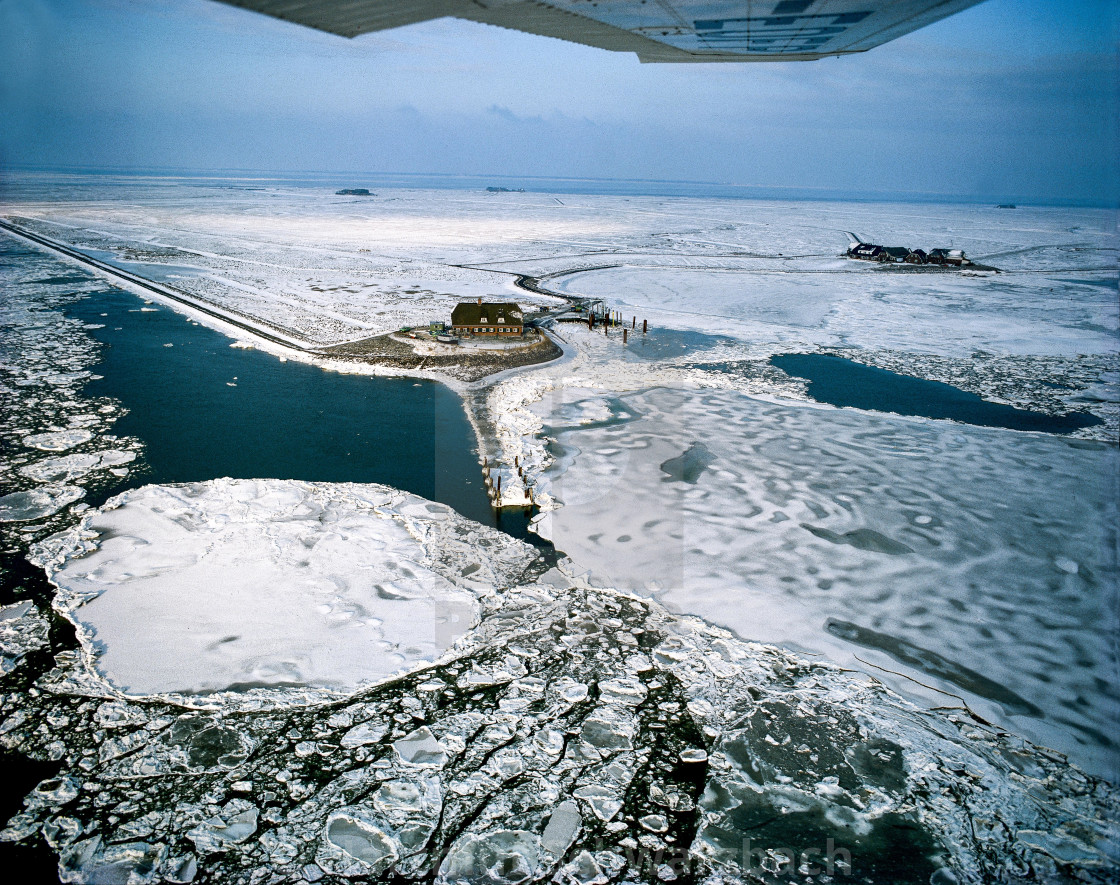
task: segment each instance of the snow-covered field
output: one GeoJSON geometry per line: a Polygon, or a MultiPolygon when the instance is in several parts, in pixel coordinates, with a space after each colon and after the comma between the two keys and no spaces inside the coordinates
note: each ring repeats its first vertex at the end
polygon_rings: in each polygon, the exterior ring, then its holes
{"type": "MultiPolygon", "coordinates": [[[[570,882],[623,881],[629,852],[679,852],[708,872],[744,875],[743,838],[772,851],[792,832],[773,822],[793,813],[802,832],[853,844],[874,881],[910,881],[878,867],[898,826],[915,853],[906,876],[974,882],[1015,875],[1112,877],[1116,869],[1116,791],[1029,740],[1068,753],[1077,766],[1119,783],[1117,694],[1118,315],[1115,213],[1102,210],[828,203],[397,190],[357,199],[306,185],[28,178],[8,187],[0,216],[319,345],[347,341],[446,316],[458,299],[479,296],[554,304],[513,286],[515,274],[537,276],[553,291],[599,298],[638,326],[624,345],[621,330],[555,324],[564,359],[464,389],[486,457],[511,502],[530,488],[542,511],[535,526],[565,555],[552,570],[523,544],[392,489],[256,481],[145,488],[83,515],[83,484],[128,468],[143,445],[107,435],[117,405],[81,400],[96,354],[80,327],[61,319],[45,265],[6,271],[20,297],[4,304],[6,322],[35,359],[8,352],[3,393],[18,419],[6,433],[16,485],[0,501],[0,517],[20,526],[10,551],[33,544],[59,589],[53,605],[77,625],[81,649],[59,649],[37,695],[15,688],[4,695],[3,745],[63,762],[61,776],[40,786],[0,839],[47,839],[73,882],[151,869],[170,881],[235,881],[267,866],[290,878],[422,871],[438,861],[441,881],[469,881],[484,863],[501,883],[562,871],[570,882]],[[789,352],[828,352],[1050,414],[1089,412],[1104,422],[1064,438],[823,406],[768,359],[789,352]],[[958,248],[1001,271],[914,273],[841,259],[849,230],[882,244],[958,248]],[[925,712],[869,681],[869,675],[918,702],[925,712]]],[[[19,602],[0,611],[3,668],[15,679],[47,639],[43,611],[19,602]]]]}

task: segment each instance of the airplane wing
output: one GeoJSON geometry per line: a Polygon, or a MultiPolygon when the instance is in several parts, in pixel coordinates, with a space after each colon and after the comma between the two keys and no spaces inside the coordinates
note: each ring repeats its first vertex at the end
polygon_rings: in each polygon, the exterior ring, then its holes
{"type": "Polygon", "coordinates": [[[806,60],[862,52],[976,4],[980,0],[737,0],[542,0],[310,0],[222,0],[230,4],[347,37],[447,16],[490,24],[610,50],[635,52],[642,62],[722,62],[806,60]]]}

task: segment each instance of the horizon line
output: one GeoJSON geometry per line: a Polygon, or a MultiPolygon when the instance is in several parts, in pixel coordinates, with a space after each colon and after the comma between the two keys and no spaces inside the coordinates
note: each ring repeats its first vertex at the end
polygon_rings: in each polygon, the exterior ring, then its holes
{"type": "MultiPolygon", "coordinates": [[[[805,185],[765,185],[690,179],[626,178],[561,175],[460,172],[418,172],[371,170],[255,169],[240,167],[126,166],[47,164],[8,162],[0,165],[0,172],[26,172],[73,175],[115,175],[138,178],[202,178],[240,180],[299,181],[301,177],[318,178],[366,176],[371,177],[490,181],[501,186],[533,182],[666,186],[722,189],[739,193],[673,194],[633,191],[626,194],[613,194],[584,190],[556,192],[619,196],[664,196],[737,199],[769,199],[832,200],[862,202],[910,202],[968,204],[982,205],[992,203],[1043,207],[1120,209],[1120,198],[1065,198],[1003,193],[982,194],[978,193],[960,194],[924,191],[882,190],[851,191],[836,187],[805,185]]],[[[525,188],[526,192],[549,193],[553,191],[525,188]]],[[[334,182],[343,186],[359,186],[352,182],[334,182]]],[[[457,187],[435,189],[467,189],[457,187]]]]}

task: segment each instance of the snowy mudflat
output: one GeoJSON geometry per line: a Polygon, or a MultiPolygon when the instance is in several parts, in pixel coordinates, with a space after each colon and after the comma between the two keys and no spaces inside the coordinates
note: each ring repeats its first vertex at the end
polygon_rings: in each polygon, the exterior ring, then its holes
{"type": "Polygon", "coordinates": [[[495,243],[553,237],[562,230],[574,238],[583,219],[561,222],[520,212],[513,216],[484,194],[404,189],[361,200],[337,196],[331,187],[307,187],[279,181],[248,189],[210,183],[126,179],[109,182],[55,178],[46,183],[26,175],[6,192],[4,215],[20,225],[141,276],[173,286],[202,301],[253,319],[313,347],[369,338],[409,326],[449,320],[452,308],[461,300],[495,296],[517,300],[526,306],[558,303],[553,299],[514,289],[511,276],[464,266],[488,258],[495,243]]]}
{"type": "Polygon", "coordinates": [[[792,349],[851,348],[863,362],[961,386],[979,395],[1053,413],[1089,408],[1110,422],[1097,438],[1116,436],[1116,402],[1106,387],[1115,383],[1117,327],[1116,223],[1109,210],[1026,207],[1011,212],[986,206],[678,198],[530,193],[509,194],[389,187],[357,200],[335,194],[336,187],[276,179],[246,182],[58,176],[13,175],[5,200],[5,216],[18,224],[257,321],[313,346],[337,345],[432,321],[446,321],[458,300],[484,297],[518,301],[530,309],[559,302],[516,286],[516,274],[540,275],[549,290],[600,298],[627,317],[647,318],[657,330],[718,332],[735,342],[722,348],[717,360],[755,362],[792,349]],[[1002,272],[912,272],[841,258],[851,230],[874,242],[959,248],[1002,272]]]}
{"type": "Polygon", "coordinates": [[[383,486],[219,479],[211,483],[169,487],[149,486],[123,493],[66,532],[39,545],[33,557],[58,589],[53,606],[75,623],[89,666],[115,689],[129,695],[198,695],[272,687],[349,691],[434,660],[479,619],[478,595],[508,584],[536,555],[529,546],[508,537],[479,538],[478,526],[443,506],[383,486]],[[444,555],[457,554],[454,567],[433,559],[429,549],[436,539],[444,555]]]}
{"type": "MultiPolygon", "coordinates": [[[[665,389],[619,394],[572,388],[537,404],[556,459],[536,485],[559,506],[539,517],[539,528],[599,585],[631,589],[734,630],[743,637],[810,650],[857,669],[860,659],[967,698],[984,716],[1074,755],[1097,772],[1114,772],[1120,764],[1112,739],[1120,711],[1114,639],[1120,626],[1114,543],[1117,451],[1103,443],[765,401],[733,391],[665,389]]],[[[875,674],[900,690],[923,692],[904,678],[873,668],[875,674]]]]}

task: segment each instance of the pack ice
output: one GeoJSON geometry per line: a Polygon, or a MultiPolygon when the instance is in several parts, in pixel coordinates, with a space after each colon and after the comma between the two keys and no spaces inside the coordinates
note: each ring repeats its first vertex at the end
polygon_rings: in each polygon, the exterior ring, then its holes
{"type": "MultiPolygon", "coordinates": [[[[589,584],[564,557],[551,569],[532,547],[426,501],[382,486],[224,480],[127,492],[33,551],[59,589],[57,607],[78,625],[82,652],[54,648],[55,667],[28,688],[0,682],[0,746],[58,762],[58,771],[34,788],[0,834],[0,841],[31,844],[43,839],[59,857],[59,879],[71,883],[427,881],[437,885],[699,881],[757,882],[846,880],[907,885],[1009,881],[1115,882],[1118,791],[1050,753],[984,724],[965,711],[922,711],[866,678],[771,647],[745,642],[697,617],[670,613],[656,601],[589,584]],[[440,658],[438,599],[464,605],[464,635],[440,658]],[[245,689],[246,676],[298,660],[301,686],[245,689]],[[131,683],[142,650],[157,666],[144,698],[131,683]],[[313,686],[358,686],[351,694],[314,697],[313,686]],[[367,641],[373,618],[382,644],[367,641]],[[225,584],[206,565],[229,569],[225,584]]],[[[11,635],[33,634],[28,606],[5,613],[11,635]]]]}

